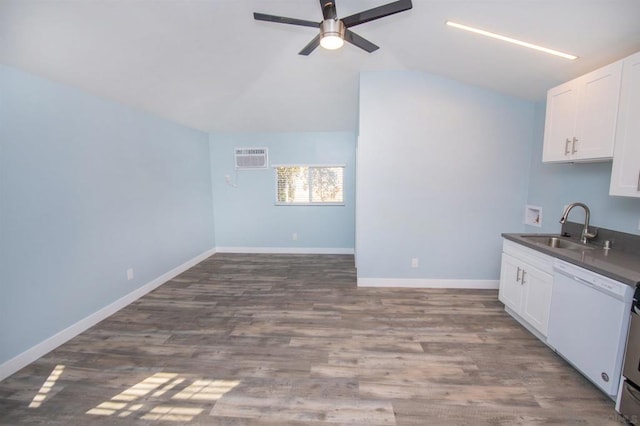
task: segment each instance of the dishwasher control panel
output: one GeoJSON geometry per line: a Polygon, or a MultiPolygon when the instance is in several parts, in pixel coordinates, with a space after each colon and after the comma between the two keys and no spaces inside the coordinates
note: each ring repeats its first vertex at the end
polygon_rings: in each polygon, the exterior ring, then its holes
{"type": "Polygon", "coordinates": [[[558,259],[554,259],[554,269],[559,272],[568,275],[584,284],[592,287],[597,290],[602,291],[621,300],[630,298],[631,295],[634,289],[630,286],[575,265],[558,259]]]}

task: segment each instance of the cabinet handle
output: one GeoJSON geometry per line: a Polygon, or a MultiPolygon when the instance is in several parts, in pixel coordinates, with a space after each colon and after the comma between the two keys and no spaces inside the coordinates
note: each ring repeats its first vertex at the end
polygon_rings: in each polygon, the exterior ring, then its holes
{"type": "Polygon", "coordinates": [[[577,151],[575,147],[575,145],[578,140],[577,138],[573,137],[572,142],[572,148],[571,153],[574,154],[577,152],[577,151]]]}
{"type": "Polygon", "coordinates": [[[640,170],[638,173],[638,177],[637,190],[638,191],[640,192],[640,170]]]}
{"type": "Polygon", "coordinates": [[[519,267],[517,267],[516,283],[517,281],[518,283],[521,279],[520,275],[521,271],[524,271],[519,267]]]}
{"type": "Polygon", "coordinates": [[[565,155],[569,155],[570,153],[569,149],[569,145],[571,141],[567,138],[565,142],[565,149],[564,153],[565,155]]]}
{"type": "Polygon", "coordinates": [[[523,268],[522,273],[521,284],[524,285],[525,283],[525,276],[526,272],[523,268]]]}

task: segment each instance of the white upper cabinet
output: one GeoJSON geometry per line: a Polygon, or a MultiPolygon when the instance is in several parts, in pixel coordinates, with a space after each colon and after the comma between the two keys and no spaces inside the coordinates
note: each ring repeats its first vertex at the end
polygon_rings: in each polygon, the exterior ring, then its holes
{"type": "Polygon", "coordinates": [[[623,64],[621,94],[615,150],[611,176],[610,195],[640,197],[640,52],[623,60],[623,64]]]}
{"type": "Polygon", "coordinates": [[[571,144],[575,129],[577,110],[577,88],[575,82],[571,81],[548,91],[547,98],[543,152],[543,162],[549,162],[568,161],[571,154],[571,144]]]}
{"type": "Polygon", "coordinates": [[[613,156],[622,71],[622,60],[551,89],[548,91],[543,150],[543,162],[580,162],[610,160],[613,156]]]}

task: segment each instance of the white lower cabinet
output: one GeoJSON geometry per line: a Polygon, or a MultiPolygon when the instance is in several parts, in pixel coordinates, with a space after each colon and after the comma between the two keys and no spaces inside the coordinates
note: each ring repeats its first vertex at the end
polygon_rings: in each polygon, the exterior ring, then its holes
{"type": "Polygon", "coordinates": [[[543,336],[547,335],[553,283],[553,259],[543,254],[511,242],[505,239],[503,251],[499,291],[499,300],[516,315],[518,320],[523,320],[543,336]]]}

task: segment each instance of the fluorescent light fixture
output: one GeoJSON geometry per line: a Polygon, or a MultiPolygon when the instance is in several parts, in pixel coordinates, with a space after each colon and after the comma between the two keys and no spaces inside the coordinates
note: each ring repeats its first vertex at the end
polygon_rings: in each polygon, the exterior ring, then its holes
{"type": "Polygon", "coordinates": [[[507,42],[526,47],[543,52],[565,58],[566,59],[574,60],[578,58],[577,56],[533,44],[498,34],[457,23],[450,21],[446,21],[446,25],[478,34],[486,36],[507,42]]]}

